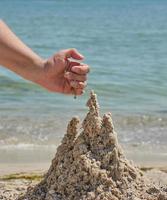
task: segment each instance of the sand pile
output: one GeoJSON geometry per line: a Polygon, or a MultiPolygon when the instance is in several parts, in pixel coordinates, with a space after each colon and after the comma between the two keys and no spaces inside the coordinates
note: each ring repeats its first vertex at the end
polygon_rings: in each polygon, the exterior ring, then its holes
{"type": "Polygon", "coordinates": [[[167,200],[165,189],[159,188],[154,186],[145,178],[140,170],[132,163],[126,159],[121,148],[118,143],[117,139],[117,135],[114,129],[110,113],[106,114],[101,118],[99,114],[99,106],[95,94],[92,92],[87,104],[89,111],[86,117],[82,123],[82,131],[80,134],[78,128],[79,122],[79,118],[73,118],[68,125],[67,132],[62,141],[62,144],[58,147],[57,152],[50,168],[44,178],[38,185],[33,188],[29,188],[25,196],[18,199],[20,200],[95,200],[138,200],[142,199],[149,200],[167,200]]]}

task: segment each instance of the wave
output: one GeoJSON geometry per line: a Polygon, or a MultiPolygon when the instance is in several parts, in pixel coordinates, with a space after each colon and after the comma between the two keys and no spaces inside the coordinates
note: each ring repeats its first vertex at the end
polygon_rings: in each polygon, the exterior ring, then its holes
{"type": "MultiPolygon", "coordinates": [[[[67,116],[63,113],[60,114],[56,114],[52,115],[51,114],[38,116],[37,118],[33,116],[26,115],[16,116],[17,115],[9,116],[0,116],[0,146],[11,145],[15,145],[19,147],[24,147],[21,144],[27,145],[29,148],[34,145],[57,145],[60,141],[66,131],[67,124],[71,116],[67,116]]],[[[167,140],[167,134],[166,136],[167,128],[167,116],[148,116],[150,115],[134,116],[136,115],[130,116],[120,115],[113,113],[113,118],[116,131],[118,131],[118,136],[123,144],[129,144],[135,145],[146,144],[150,144],[165,145],[167,140]]],[[[80,125],[80,129],[82,132],[82,128],[80,125]]],[[[84,116],[81,114],[81,118],[84,116]]]]}
{"type": "Polygon", "coordinates": [[[32,150],[36,149],[37,150],[42,148],[43,150],[54,149],[54,151],[57,147],[57,145],[44,145],[32,144],[22,143],[18,143],[20,144],[15,145],[17,144],[3,145],[1,145],[0,148],[0,150],[11,150],[9,149],[14,150],[12,149],[19,150],[32,150]]]}

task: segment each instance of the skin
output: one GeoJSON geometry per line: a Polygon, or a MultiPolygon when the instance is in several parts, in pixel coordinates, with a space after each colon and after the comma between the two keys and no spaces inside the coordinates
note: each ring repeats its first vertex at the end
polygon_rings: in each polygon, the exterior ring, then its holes
{"type": "Polygon", "coordinates": [[[85,58],[75,49],[70,49],[62,50],[46,60],[42,58],[34,52],[21,41],[10,29],[1,19],[0,22],[0,64],[24,78],[33,82],[52,92],[57,92],[65,94],[71,94],[80,95],[84,92],[84,88],[86,87],[87,74],[89,71],[89,66],[85,64],[80,64],[79,60],[80,61],[85,58]],[[77,61],[70,61],[70,57],[76,60],[77,61]]]}

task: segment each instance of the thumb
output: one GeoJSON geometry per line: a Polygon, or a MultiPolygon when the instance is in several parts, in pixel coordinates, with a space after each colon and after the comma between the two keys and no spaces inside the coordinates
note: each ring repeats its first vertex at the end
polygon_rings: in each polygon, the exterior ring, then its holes
{"type": "Polygon", "coordinates": [[[65,56],[67,58],[71,58],[79,60],[81,60],[85,57],[79,53],[76,49],[66,49],[68,50],[64,50],[65,56]]]}

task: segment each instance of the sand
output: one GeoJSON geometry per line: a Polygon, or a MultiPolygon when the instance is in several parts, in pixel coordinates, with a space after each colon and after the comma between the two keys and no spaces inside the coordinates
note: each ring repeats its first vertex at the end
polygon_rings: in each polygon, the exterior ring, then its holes
{"type": "Polygon", "coordinates": [[[110,113],[106,114],[101,119],[99,112],[99,107],[96,96],[92,91],[87,104],[89,111],[86,117],[82,123],[82,131],[78,130],[79,120],[78,118],[73,118],[68,125],[67,132],[62,140],[62,144],[58,147],[57,152],[50,168],[41,182],[34,187],[29,187],[26,194],[18,199],[21,200],[129,200],[137,200],[141,199],[152,200],[167,200],[167,188],[162,186],[153,184],[153,181],[149,180],[135,164],[126,159],[122,149],[119,144],[117,139],[117,135],[115,131],[110,113]]]}
{"type": "Polygon", "coordinates": [[[31,187],[36,185],[42,177],[41,173],[37,172],[29,174],[26,173],[22,173],[7,175],[1,177],[0,180],[0,200],[14,200],[18,198],[18,196],[22,195],[26,193],[28,187],[31,187]]]}
{"type": "Polygon", "coordinates": [[[11,182],[7,179],[2,179],[0,182],[0,199],[6,199],[10,200],[14,199],[23,200],[138,200],[142,199],[149,200],[167,200],[167,187],[165,186],[167,178],[167,173],[153,170],[149,170],[147,173],[143,173],[133,162],[127,160],[121,147],[118,142],[117,135],[114,128],[111,116],[111,113],[105,114],[101,119],[99,111],[99,107],[96,96],[92,91],[87,104],[89,111],[83,122],[81,128],[79,128],[79,119],[75,117],[68,123],[67,132],[64,137],[61,144],[58,148],[56,154],[48,171],[40,182],[36,184],[39,180],[28,182],[30,179],[22,179],[22,185],[15,179],[11,182]],[[7,189],[8,186],[11,189],[7,189]]]}
{"type": "MultiPolygon", "coordinates": [[[[26,193],[28,187],[34,187],[37,183],[41,182],[39,181],[43,178],[44,170],[43,172],[35,171],[36,172],[26,173],[20,172],[16,174],[11,174],[3,176],[0,177],[0,199],[5,200],[14,200],[18,198],[18,196],[20,196],[26,193]]],[[[159,169],[152,168],[154,169],[146,168],[145,168],[143,169],[147,171],[143,171],[143,172],[145,175],[147,177],[155,183],[159,187],[160,184],[165,185],[167,182],[167,168],[159,169]],[[165,169],[165,173],[164,171],[165,169]]],[[[20,168],[19,170],[21,171],[24,170],[20,168]]]]}

